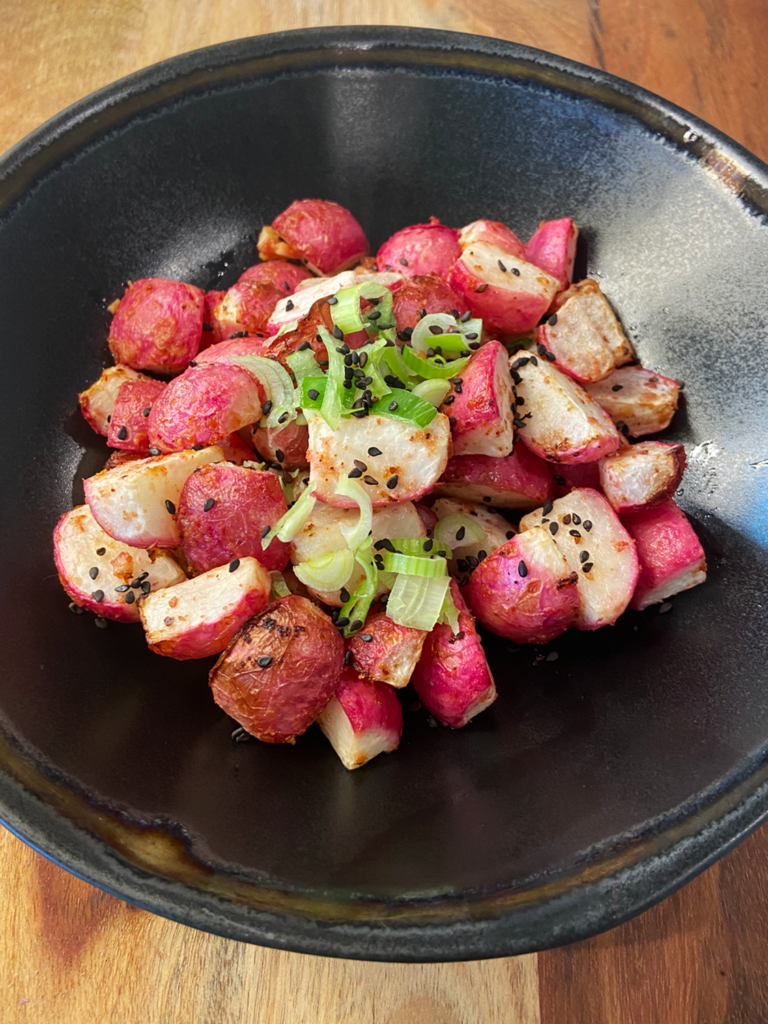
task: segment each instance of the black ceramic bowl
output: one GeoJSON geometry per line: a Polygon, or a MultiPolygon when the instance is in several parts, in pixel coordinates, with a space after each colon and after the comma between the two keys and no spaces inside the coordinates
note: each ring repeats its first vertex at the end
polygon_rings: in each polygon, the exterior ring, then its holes
{"type": "Polygon", "coordinates": [[[765,362],[768,180],[764,165],[708,126],[633,85],[550,55],[489,39],[414,30],[350,28],[289,33],[234,42],[172,59],[108,87],[54,118],[5,156],[0,167],[0,317],[3,360],[0,545],[3,671],[0,675],[0,817],[15,833],[76,874],[159,914],[239,939],[306,952],[371,959],[446,960],[513,954],[566,942],[617,924],[668,894],[754,829],[767,811],[768,644],[765,626],[768,451],[768,367],[765,362]],[[148,653],[139,627],[95,628],[93,615],[73,616],[54,573],[50,536],[58,515],[82,498],[81,479],[101,467],[107,451],[79,417],[75,396],[107,363],[105,307],[129,277],[164,276],[225,287],[252,261],[256,231],[296,197],[329,197],[352,209],[376,246],[395,229],[433,214],[454,225],[485,215],[508,222],[526,238],[541,219],[571,214],[582,228],[581,272],[597,276],[620,313],[644,364],[685,380],[685,400],[669,435],[686,442],[689,465],[680,499],[702,537],[711,569],[707,585],[675,598],[672,614],[626,614],[614,628],[560,638],[555,663],[491,637],[486,644],[501,696],[492,709],[460,732],[430,727],[424,713],[408,713],[401,750],[351,774],[314,729],[293,748],[230,742],[231,722],[213,705],[206,682],[207,664],[179,664],[148,653]]]}

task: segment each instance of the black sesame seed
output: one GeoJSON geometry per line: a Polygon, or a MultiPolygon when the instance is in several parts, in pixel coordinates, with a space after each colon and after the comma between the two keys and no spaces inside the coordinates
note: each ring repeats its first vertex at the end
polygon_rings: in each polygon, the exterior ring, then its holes
{"type": "Polygon", "coordinates": [[[344,365],[348,367],[352,366],[354,362],[352,355],[350,353],[344,357],[344,365]]]}
{"type": "Polygon", "coordinates": [[[471,310],[467,310],[466,312],[462,314],[459,318],[460,322],[465,323],[472,318],[471,310]]]}
{"type": "Polygon", "coordinates": [[[514,268],[511,268],[512,273],[516,276],[520,276],[520,270],[516,268],[512,267],[514,268]]]}
{"type": "Polygon", "coordinates": [[[427,314],[427,312],[425,308],[423,308],[419,310],[419,315],[422,320],[427,314]]]}
{"type": "Polygon", "coordinates": [[[129,589],[128,585],[120,584],[122,585],[119,585],[114,588],[116,592],[121,593],[127,592],[129,589]]]}
{"type": "Polygon", "coordinates": [[[119,429],[117,433],[118,439],[123,440],[127,439],[128,434],[127,427],[123,425],[119,429]]]}
{"type": "Polygon", "coordinates": [[[581,524],[581,518],[578,514],[574,513],[572,517],[573,524],[577,526],[581,524]]]}
{"type": "Polygon", "coordinates": [[[286,303],[286,311],[290,311],[294,309],[294,305],[295,305],[291,299],[289,299],[286,303]]]}
{"type": "Polygon", "coordinates": [[[273,404],[271,400],[267,400],[262,406],[262,415],[267,416],[271,412],[273,404]]]}
{"type": "Polygon", "coordinates": [[[366,484],[372,486],[378,486],[378,481],[370,475],[367,475],[362,478],[366,484]]]}
{"type": "Polygon", "coordinates": [[[204,444],[197,444],[192,446],[192,450],[196,451],[200,451],[204,448],[204,444]]]}
{"type": "Polygon", "coordinates": [[[261,668],[265,668],[270,666],[273,660],[273,656],[265,656],[258,657],[257,661],[257,665],[261,668]]]}
{"type": "Polygon", "coordinates": [[[315,389],[308,389],[308,397],[313,401],[319,398],[319,392],[315,389]]]}
{"type": "Polygon", "coordinates": [[[73,613],[78,615],[83,614],[83,608],[73,602],[69,602],[68,607],[69,611],[73,613]]]}
{"type": "Polygon", "coordinates": [[[205,331],[213,331],[213,327],[210,323],[204,322],[203,322],[202,326],[202,330],[205,331]]]}
{"type": "Polygon", "coordinates": [[[369,415],[369,411],[367,407],[361,408],[363,409],[352,411],[351,415],[357,418],[363,418],[369,415]]]}
{"type": "Polygon", "coordinates": [[[484,560],[487,556],[487,552],[483,549],[482,549],[478,552],[477,557],[479,562],[480,561],[484,560]]]}
{"type": "Polygon", "coordinates": [[[166,509],[169,514],[175,514],[176,510],[176,507],[174,503],[168,499],[165,499],[165,505],[166,509]]]}
{"type": "Polygon", "coordinates": [[[457,531],[455,536],[456,540],[460,540],[464,539],[466,532],[465,526],[461,526],[457,531]]]}
{"type": "Polygon", "coordinates": [[[100,617],[96,617],[94,621],[97,628],[104,629],[108,628],[108,620],[100,617]]]}
{"type": "Polygon", "coordinates": [[[464,335],[464,337],[469,341],[473,341],[478,338],[478,333],[476,332],[470,332],[464,335]]]}
{"type": "Polygon", "coordinates": [[[285,455],[283,451],[279,449],[275,449],[275,454],[276,460],[281,463],[285,460],[285,455]]]}
{"type": "Polygon", "coordinates": [[[399,259],[399,263],[404,266],[408,266],[408,260],[404,257],[400,257],[399,259]]]}
{"type": "Polygon", "coordinates": [[[355,467],[361,471],[361,472],[365,472],[367,469],[367,465],[360,460],[355,459],[354,462],[355,467]]]}
{"type": "Polygon", "coordinates": [[[455,395],[450,395],[445,398],[443,405],[451,405],[455,400],[455,395]]]}
{"type": "Polygon", "coordinates": [[[556,361],[556,355],[552,352],[547,350],[543,354],[546,359],[551,362],[556,361]]]}
{"type": "Polygon", "coordinates": [[[340,593],[340,598],[343,603],[347,603],[350,599],[350,595],[346,588],[341,588],[340,593]]]}
{"type": "Polygon", "coordinates": [[[562,524],[566,526],[570,526],[572,519],[571,514],[568,513],[562,516],[562,524]]]}
{"type": "Polygon", "coordinates": [[[125,599],[125,603],[130,605],[134,603],[136,599],[136,595],[133,591],[129,591],[126,595],[125,599]]]}
{"type": "Polygon", "coordinates": [[[672,610],[672,604],[668,602],[663,602],[659,608],[659,614],[665,614],[672,610]]]}
{"type": "Polygon", "coordinates": [[[233,339],[238,338],[247,337],[249,333],[248,331],[239,331],[229,335],[229,339],[233,339]]]}
{"type": "Polygon", "coordinates": [[[457,425],[457,421],[456,417],[451,415],[450,417],[449,415],[449,423],[452,428],[456,426],[457,425]]]}
{"type": "Polygon", "coordinates": [[[211,510],[215,505],[215,498],[209,497],[204,504],[204,511],[207,512],[211,510]]]}
{"type": "Polygon", "coordinates": [[[571,529],[568,534],[574,537],[579,538],[581,537],[581,532],[575,529],[571,529]]]}
{"type": "Polygon", "coordinates": [[[498,258],[497,263],[497,264],[499,268],[502,272],[507,272],[507,269],[503,262],[499,259],[498,258]]]}
{"type": "Polygon", "coordinates": [[[305,341],[298,347],[297,351],[304,351],[308,350],[312,347],[311,346],[309,341],[305,341]]]}
{"type": "Polygon", "coordinates": [[[557,324],[558,320],[558,317],[556,313],[549,318],[548,323],[549,325],[553,327],[557,324]]]}
{"type": "Polygon", "coordinates": [[[582,564],[589,560],[589,552],[585,550],[580,552],[579,559],[582,564]]]}
{"type": "Polygon", "coordinates": [[[630,432],[627,425],[623,420],[618,420],[615,425],[619,431],[626,435],[630,432]]]}
{"type": "Polygon", "coordinates": [[[388,408],[389,411],[393,411],[397,410],[399,404],[395,401],[393,401],[389,403],[388,408]]]}
{"type": "Polygon", "coordinates": [[[590,520],[586,520],[583,522],[583,526],[585,530],[585,531],[590,532],[592,528],[593,524],[590,520]]]}
{"type": "Polygon", "coordinates": [[[91,593],[91,597],[98,603],[103,602],[104,594],[103,590],[99,589],[91,593]]]}
{"type": "Polygon", "coordinates": [[[488,285],[487,283],[483,283],[479,285],[478,285],[476,289],[477,294],[478,293],[482,293],[487,289],[488,285]]]}
{"type": "Polygon", "coordinates": [[[148,581],[144,581],[141,585],[141,589],[144,594],[149,594],[151,590],[152,584],[148,581]]]}
{"type": "Polygon", "coordinates": [[[278,424],[282,424],[286,422],[289,418],[290,414],[287,410],[278,418],[278,424]]]}
{"type": "Polygon", "coordinates": [[[355,468],[348,473],[348,477],[354,479],[360,478],[362,476],[362,472],[359,468],[355,468]]]}
{"type": "Polygon", "coordinates": [[[510,370],[517,370],[523,367],[529,363],[530,357],[524,356],[516,359],[511,365],[510,370]]]}
{"type": "Polygon", "coordinates": [[[566,484],[566,478],[561,475],[553,475],[553,479],[555,483],[562,486],[566,484]]]}
{"type": "Polygon", "coordinates": [[[354,653],[352,650],[348,650],[345,655],[344,659],[344,663],[346,666],[350,666],[354,659],[354,653]]]}
{"type": "Polygon", "coordinates": [[[335,625],[339,628],[343,628],[349,625],[350,620],[348,616],[340,616],[337,611],[337,616],[335,621],[335,625]]]}
{"type": "Polygon", "coordinates": [[[261,537],[262,539],[266,537],[269,533],[271,529],[271,525],[266,525],[263,529],[261,533],[261,537]]]}
{"type": "Polygon", "coordinates": [[[96,551],[97,556],[102,556],[106,553],[106,548],[102,547],[98,548],[96,551]]]}
{"type": "Polygon", "coordinates": [[[530,364],[534,366],[538,366],[538,361],[536,357],[537,356],[530,356],[529,359],[530,364]]]}
{"type": "Polygon", "coordinates": [[[617,392],[623,389],[623,386],[619,384],[614,384],[611,389],[613,392],[617,392]]]}
{"type": "Polygon", "coordinates": [[[240,561],[237,557],[229,563],[229,572],[232,573],[238,569],[240,565],[240,561]]]}
{"type": "Polygon", "coordinates": [[[334,295],[327,299],[327,303],[330,305],[334,305],[338,303],[338,298],[334,295]]]}
{"type": "Polygon", "coordinates": [[[198,365],[196,361],[194,360],[190,360],[188,365],[193,368],[197,366],[198,365]]]}
{"type": "Polygon", "coordinates": [[[385,538],[376,542],[373,547],[377,550],[383,549],[392,552],[396,551],[395,550],[394,546],[390,540],[385,538]]]}
{"type": "Polygon", "coordinates": [[[423,545],[423,549],[428,552],[432,550],[434,543],[432,539],[427,539],[423,545]]]}
{"type": "Polygon", "coordinates": [[[593,566],[593,563],[589,562],[588,562],[584,564],[583,563],[582,570],[584,573],[588,573],[592,570],[593,566]]]}
{"type": "Polygon", "coordinates": [[[367,643],[372,642],[373,638],[372,634],[368,633],[360,634],[360,639],[367,643]]]}
{"type": "Polygon", "coordinates": [[[107,416],[107,423],[111,423],[111,414],[107,416]]]}
{"type": "Polygon", "coordinates": [[[483,496],[482,500],[485,502],[490,503],[491,501],[491,497],[489,496],[483,496]]]}
{"type": "Polygon", "coordinates": [[[343,339],[343,332],[339,326],[334,324],[333,332],[333,336],[338,340],[343,339]]]}
{"type": "Polygon", "coordinates": [[[528,570],[526,565],[524,561],[520,561],[518,567],[518,572],[519,576],[525,578],[528,574],[528,570]]]}
{"type": "Polygon", "coordinates": [[[553,509],[553,500],[549,499],[545,501],[542,510],[542,514],[545,516],[549,516],[553,509]]]}
{"type": "Polygon", "coordinates": [[[151,411],[151,407],[146,407],[142,412],[142,416],[145,418],[149,417],[151,411]]]}
{"type": "Polygon", "coordinates": [[[554,535],[558,532],[559,526],[558,522],[553,522],[549,524],[549,528],[552,535],[554,535]]]}
{"type": "Polygon", "coordinates": [[[89,575],[92,580],[95,580],[99,574],[99,570],[98,567],[93,567],[89,569],[89,575]]]}
{"type": "Polygon", "coordinates": [[[382,454],[381,450],[375,447],[369,447],[368,451],[368,455],[372,457],[376,457],[382,454]]]}
{"type": "Polygon", "coordinates": [[[546,347],[542,344],[537,342],[536,346],[537,352],[538,350],[539,355],[544,356],[546,353],[546,347]]]}
{"type": "Polygon", "coordinates": [[[354,632],[362,628],[363,624],[363,620],[357,619],[350,624],[350,631],[354,632]]]}
{"type": "Polygon", "coordinates": [[[161,453],[160,449],[155,447],[150,447],[149,450],[149,454],[153,456],[159,456],[161,453]]]}
{"type": "Polygon", "coordinates": [[[443,328],[438,325],[431,325],[429,328],[430,333],[434,335],[439,335],[444,333],[443,328]]]}
{"type": "Polygon", "coordinates": [[[368,354],[364,352],[358,355],[358,362],[360,367],[364,367],[367,363],[368,359],[368,354]]]}
{"type": "Polygon", "coordinates": [[[510,530],[506,532],[506,539],[508,540],[512,539],[515,535],[515,532],[512,530],[510,530]]]}

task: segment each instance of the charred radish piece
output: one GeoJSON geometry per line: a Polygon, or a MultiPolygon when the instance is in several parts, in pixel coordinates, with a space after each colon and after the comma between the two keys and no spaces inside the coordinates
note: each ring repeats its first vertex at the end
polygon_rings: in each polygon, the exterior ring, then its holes
{"type": "Polygon", "coordinates": [[[187,451],[129,462],[84,480],[85,498],[96,521],[111,536],[133,547],[144,548],[163,547],[170,548],[179,545],[180,536],[174,517],[182,489],[189,475],[198,467],[214,462],[221,462],[225,458],[220,447],[214,446],[197,451],[187,451]]]}
{"type": "Polygon", "coordinates": [[[478,242],[466,247],[452,269],[448,281],[463,294],[465,302],[474,315],[483,319],[486,327],[514,334],[529,331],[535,326],[549,307],[558,289],[558,281],[546,272],[486,242],[478,242]]]}
{"type": "Polygon", "coordinates": [[[594,400],[609,414],[621,431],[633,437],[639,437],[658,432],[668,427],[678,406],[680,388],[677,381],[638,366],[626,366],[616,370],[603,380],[585,386],[594,400]]]}
{"type": "Polygon", "coordinates": [[[430,223],[412,225],[402,229],[389,238],[380,248],[377,255],[377,263],[381,271],[390,268],[401,273],[408,279],[416,275],[435,274],[446,280],[454,263],[461,254],[458,231],[442,224],[435,218],[431,218],[430,223]]]}
{"type": "Polygon", "coordinates": [[[420,657],[427,633],[422,630],[396,624],[385,613],[378,613],[367,618],[363,630],[348,641],[348,651],[352,652],[354,667],[368,678],[398,688],[406,687],[420,657]]]}
{"type": "Polygon", "coordinates": [[[546,526],[539,526],[518,534],[477,566],[462,593],[481,624],[493,632],[517,643],[548,643],[577,622],[580,605],[576,571],[572,570],[546,526]]]}
{"type": "Polygon", "coordinates": [[[175,587],[187,579],[183,570],[168,553],[158,550],[150,552],[131,547],[115,540],[102,530],[86,505],[79,506],[62,516],[54,532],[54,554],[57,571],[64,589],[76,604],[95,612],[100,617],[123,622],[134,622],[139,620],[139,609],[136,599],[151,591],[175,587]]]}
{"type": "Polygon", "coordinates": [[[684,447],[679,443],[650,441],[640,443],[604,457],[599,463],[600,481],[604,494],[617,513],[633,512],[660,504],[673,495],[681,482],[686,465],[686,457],[684,447]]]}
{"type": "Polygon", "coordinates": [[[632,609],[641,610],[704,582],[707,568],[704,551],[688,519],[674,500],[670,499],[658,506],[622,516],[622,522],[635,541],[640,562],[640,574],[631,603],[632,609]]]}
{"type": "Polygon", "coordinates": [[[120,387],[112,414],[108,434],[108,442],[111,447],[137,453],[148,454],[149,442],[148,422],[154,402],[160,396],[167,385],[159,381],[147,379],[127,382],[120,387]]]}
{"type": "Polygon", "coordinates": [[[253,558],[247,557],[207,572],[171,588],[148,595],[141,603],[140,612],[148,646],[156,653],[179,660],[198,659],[221,653],[242,625],[266,606],[270,598],[272,579],[266,569],[253,558]]]}
{"type": "Polygon", "coordinates": [[[181,282],[158,278],[136,280],[129,285],[113,317],[109,335],[109,346],[116,361],[140,370],[144,369],[162,373],[175,373],[184,369],[199,350],[203,323],[204,293],[197,287],[181,282]]]}
{"type": "Polygon", "coordinates": [[[176,524],[181,534],[184,553],[191,570],[199,574],[237,558],[254,557],[269,570],[283,570],[288,562],[288,547],[275,537],[266,549],[262,549],[261,539],[265,529],[276,524],[287,511],[286,501],[278,477],[271,472],[220,462],[200,467],[188,476],[177,503],[176,524]]]}
{"type": "Polygon", "coordinates": [[[361,766],[381,753],[394,751],[398,746],[401,738],[403,721],[400,703],[392,688],[383,683],[359,678],[354,670],[346,668],[335,693],[317,720],[320,727],[346,768],[352,770],[361,766]]]}
{"type": "Polygon", "coordinates": [[[263,228],[258,239],[259,254],[263,260],[280,259],[299,259],[316,275],[334,275],[353,265],[368,253],[369,245],[363,229],[353,215],[345,208],[333,202],[317,199],[305,199],[294,202],[274,219],[271,226],[263,228]]]}
{"type": "Polygon", "coordinates": [[[455,635],[450,625],[437,625],[427,636],[421,656],[412,676],[411,681],[421,701],[438,721],[453,728],[461,728],[496,700],[496,690],[474,622],[455,581],[450,581],[451,594],[459,614],[459,631],[455,635]]]}
{"type": "Polygon", "coordinates": [[[274,602],[263,612],[247,622],[233,639],[210,673],[209,680],[215,702],[248,732],[267,743],[293,742],[296,736],[303,734],[325,707],[337,688],[343,669],[344,643],[328,616],[307,598],[291,595],[274,602]]]}
{"type": "Polygon", "coordinates": [[[79,396],[79,402],[83,416],[92,428],[101,435],[108,436],[111,419],[118,393],[123,384],[130,381],[152,381],[150,378],[124,365],[116,365],[105,369],[98,380],[79,396]]]}
{"type": "Polygon", "coordinates": [[[233,363],[223,362],[196,366],[190,369],[170,383],[154,404],[149,419],[149,433],[151,446],[166,452],[214,443],[245,426],[257,422],[261,416],[260,386],[252,375],[244,368],[233,363]]]}
{"type": "Polygon", "coordinates": [[[460,230],[459,241],[462,250],[472,246],[477,243],[485,243],[495,247],[519,260],[533,263],[537,261],[528,259],[525,253],[525,247],[517,235],[501,222],[481,219],[470,223],[460,230]]]}
{"type": "Polygon", "coordinates": [[[613,624],[630,603],[638,577],[639,565],[634,541],[604,497],[595,491],[585,488],[572,491],[566,496],[526,516],[521,520],[520,528],[523,532],[543,525],[550,533],[572,572],[576,572],[580,606],[575,624],[578,629],[591,630],[613,624]]]}
{"type": "Polygon", "coordinates": [[[490,341],[472,357],[461,373],[460,390],[454,390],[449,397],[451,403],[442,405],[442,412],[455,418],[451,428],[454,456],[478,455],[504,457],[512,452],[514,441],[514,409],[512,383],[509,373],[507,350],[498,341],[490,341]]]}
{"type": "Polygon", "coordinates": [[[347,508],[354,504],[351,500],[336,494],[339,479],[356,470],[356,461],[369,466],[361,478],[374,506],[406,501],[413,501],[430,491],[445,469],[448,459],[450,440],[449,418],[438,413],[426,427],[421,428],[389,416],[371,415],[361,419],[352,418],[342,419],[338,429],[333,432],[319,414],[309,415],[309,462],[311,469],[311,486],[316,497],[329,504],[347,508]],[[374,446],[383,453],[372,462],[366,453],[374,446]]]}
{"type": "Polygon", "coordinates": [[[585,390],[567,375],[556,369],[546,358],[518,354],[510,359],[510,368],[518,375],[517,394],[523,401],[524,418],[519,426],[521,439],[534,453],[551,462],[574,463],[595,461],[604,455],[617,450],[621,445],[621,438],[609,416],[585,390]]]}
{"type": "Polygon", "coordinates": [[[501,508],[533,509],[554,495],[551,471],[548,463],[534,455],[526,446],[517,443],[512,454],[504,458],[485,456],[460,456],[449,459],[444,473],[434,488],[434,493],[443,496],[461,498],[501,508]]]}
{"type": "Polygon", "coordinates": [[[573,286],[557,298],[557,311],[538,330],[538,348],[555,355],[556,366],[581,383],[595,382],[607,377],[613,370],[635,358],[634,350],[610,304],[595,281],[586,280],[573,286]]]}
{"type": "Polygon", "coordinates": [[[578,229],[571,218],[562,218],[557,220],[543,221],[526,246],[524,259],[544,270],[558,280],[560,290],[566,290],[571,283],[578,236],[578,229]]]}

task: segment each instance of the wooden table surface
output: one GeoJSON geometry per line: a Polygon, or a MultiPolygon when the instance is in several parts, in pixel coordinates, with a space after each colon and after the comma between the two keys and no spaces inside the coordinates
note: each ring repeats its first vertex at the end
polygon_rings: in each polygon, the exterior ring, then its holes
{"type": "MultiPolygon", "coordinates": [[[[258,948],[200,933],[135,909],[64,873],[0,828],[0,1021],[4,1024],[156,1024],[553,1024],[766,1024],[768,1014],[768,830],[762,830],[688,886],[640,918],[599,937],[544,954],[455,965],[379,965],[325,959],[258,948]]],[[[768,84],[763,75],[762,47],[768,43],[768,0],[280,0],[0,0],[0,152],[72,101],[136,69],[186,50],[242,36],[306,26],[349,24],[398,24],[458,30],[508,38],[603,68],[649,88],[703,117],[768,161],[768,84]]]]}

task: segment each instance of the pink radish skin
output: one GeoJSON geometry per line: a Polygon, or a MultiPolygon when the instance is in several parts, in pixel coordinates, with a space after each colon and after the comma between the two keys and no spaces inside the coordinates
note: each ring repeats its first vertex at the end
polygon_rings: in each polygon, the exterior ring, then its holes
{"type": "Polygon", "coordinates": [[[467,246],[449,274],[449,282],[463,294],[466,303],[474,316],[483,318],[485,327],[513,334],[523,333],[533,329],[549,307],[557,291],[558,281],[544,271],[484,241],[467,246]]]}
{"type": "Polygon", "coordinates": [[[53,539],[55,564],[64,590],[76,604],[94,612],[101,617],[121,622],[135,622],[140,618],[136,596],[144,594],[142,590],[130,587],[131,582],[144,573],[152,590],[175,587],[186,579],[185,572],[167,552],[160,550],[148,552],[116,541],[100,528],[88,506],[77,506],[62,516],[54,531],[53,539]],[[118,586],[128,588],[122,592],[115,591],[118,586]],[[95,580],[91,574],[94,569],[98,570],[95,580]]]}
{"type": "Polygon", "coordinates": [[[155,400],[160,396],[167,385],[161,381],[149,380],[127,381],[120,387],[112,414],[108,437],[108,442],[111,447],[147,455],[149,446],[148,418],[155,400]]]}
{"type": "Polygon", "coordinates": [[[446,726],[459,729],[496,700],[496,690],[474,622],[454,580],[450,584],[452,597],[459,612],[459,632],[455,637],[450,625],[438,625],[427,635],[422,654],[412,676],[411,681],[419,698],[436,719],[446,726]]]}
{"type": "Polygon", "coordinates": [[[415,508],[427,532],[426,535],[430,538],[438,521],[438,518],[433,509],[417,502],[415,508]]]}
{"type": "Polygon", "coordinates": [[[420,657],[427,632],[396,624],[384,613],[378,613],[368,618],[363,629],[348,641],[348,651],[352,652],[356,669],[370,679],[398,688],[406,686],[420,657]]]}
{"type": "Polygon", "coordinates": [[[489,341],[473,356],[461,374],[462,383],[460,392],[451,391],[452,402],[442,405],[441,411],[455,420],[451,427],[454,456],[477,455],[503,457],[510,455],[514,444],[513,405],[513,390],[508,368],[507,349],[497,341],[489,341]]]}
{"type": "Polygon", "coordinates": [[[461,254],[458,231],[442,224],[435,218],[431,218],[429,223],[412,225],[402,229],[389,238],[380,248],[377,255],[377,264],[381,270],[389,269],[403,274],[407,278],[419,275],[435,274],[446,280],[453,265],[461,254]]]}
{"type": "Polygon", "coordinates": [[[196,361],[198,367],[210,364],[229,361],[232,356],[248,355],[261,356],[266,355],[265,348],[265,340],[254,336],[249,337],[229,339],[212,345],[199,355],[196,361]]]}
{"type": "Polygon", "coordinates": [[[562,218],[550,221],[542,221],[525,248],[525,254],[523,258],[544,270],[558,280],[560,290],[567,289],[571,282],[578,238],[578,230],[572,218],[562,218]]]}
{"type": "Polygon", "coordinates": [[[215,316],[215,308],[224,297],[227,291],[217,290],[205,292],[203,312],[203,327],[198,355],[222,340],[222,329],[215,316]]]}
{"type": "Polygon", "coordinates": [[[271,227],[263,228],[258,241],[259,253],[262,259],[300,259],[317,275],[334,275],[352,266],[369,253],[369,244],[361,226],[348,210],[333,202],[316,199],[297,200],[273,220],[271,227]]]}
{"type": "Polygon", "coordinates": [[[600,481],[604,494],[617,513],[628,513],[659,505],[674,494],[682,480],[686,464],[685,448],[679,443],[650,441],[639,443],[605,457],[599,463],[600,481]]]}
{"type": "Polygon", "coordinates": [[[421,309],[426,310],[426,314],[443,313],[451,313],[455,310],[460,313],[464,311],[463,297],[442,278],[433,272],[428,274],[412,276],[394,295],[393,304],[393,312],[398,331],[416,327],[421,317],[421,309]]]}
{"type": "Polygon", "coordinates": [[[517,643],[547,643],[576,623],[580,604],[576,572],[571,570],[545,526],[536,528],[517,535],[480,563],[470,577],[463,594],[481,624],[491,631],[517,643]]]}
{"type": "Polygon", "coordinates": [[[658,506],[622,516],[622,522],[635,541],[640,562],[640,575],[630,604],[633,609],[640,610],[704,582],[707,568],[704,551],[694,530],[686,516],[673,500],[669,500],[658,506]]]}
{"type": "Polygon", "coordinates": [[[157,591],[141,601],[140,613],[148,645],[155,653],[178,660],[198,659],[221,653],[244,623],[263,609],[270,600],[272,579],[265,568],[253,558],[243,558],[234,570],[227,564],[171,588],[157,591]]]}
{"type": "Polygon", "coordinates": [[[680,388],[678,381],[638,366],[624,366],[616,370],[607,377],[597,383],[586,385],[586,389],[593,398],[612,418],[618,424],[623,424],[630,436],[639,437],[664,430],[668,427],[678,406],[680,388]]]}
{"type": "Polygon", "coordinates": [[[460,229],[459,242],[462,250],[478,242],[485,242],[520,260],[535,263],[536,261],[528,259],[525,253],[525,248],[522,242],[514,232],[501,222],[481,219],[473,222],[460,229]]]}
{"type": "Polygon", "coordinates": [[[261,416],[260,387],[250,372],[234,363],[219,362],[193,367],[170,383],[154,404],[149,419],[150,446],[165,452],[190,448],[198,444],[209,445],[250,424],[257,422],[261,416]]]}
{"type": "Polygon", "coordinates": [[[267,281],[241,280],[229,289],[215,308],[214,315],[221,332],[222,340],[228,340],[233,334],[246,330],[251,333],[266,332],[269,319],[277,304],[286,294],[283,289],[267,281]]]}
{"type": "Polygon", "coordinates": [[[162,373],[175,373],[183,370],[198,352],[201,340],[204,302],[204,294],[201,289],[185,283],[158,278],[136,280],[129,285],[114,315],[109,332],[109,347],[116,361],[140,370],[144,369],[162,373]]]}
{"type": "Polygon", "coordinates": [[[108,436],[111,417],[119,391],[123,384],[130,381],[151,381],[149,377],[134,370],[127,366],[119,365],[106,368],[96,382],[79,395],[80,408],[85,419],[96,432],[104,436],[108,436]]]}
{"type": "Polygon", "coordinates": [[[274,526],[288,509],[279,479],[273,473],[225,463],[202,466],[188,477],[179,498],[175,520],[181,535],[184,553],[192,572],[201,573],[230,562],[234,558],[254,557],[269,570],[283,570],[288,562],[288,544],[274,538],[265,550],[261,547],[261,535],[266,526],[274,526]]]}
{"type": "Polygon", "coordinates": [[[600,461],[570,465],[559,465],[553,472],[553,479],[555,486],[555,496],[561,497],[574,489],[586,487],[601,491],[600,474],[600,461]]]}
{"type": "Polygon", "coordinates": [[[523,445],[517,443],[512,454],[504,458],[485,456],[463,456],[453,457],[449,460],[443,475],[434,488],[435,494],[481,502],[494,507],[505,508],[533,509],[555,495],[550,466],[531,452],[523,445]]]}
{"type": "Polygon", "coordinates": [[[339,684],[343,669],[344,643],[328,616],[309,600],[296,594],[271,603],[264,611],[247,622],[233,639],[210,673],[209,682],[215,702],[248,732],[266,743],[290,743],[309,728],[329,702],[339,684]]]}
{"type": "Polygon", "coordinates": [[[267,283],[277,287],[284,296],[293,293],[302,281],[313,278],[311,273],[304,268],[283,260],[270,260],[252,266],[246,269],[240,277],[237,282],[267,283]]]}
{"type": "Polygon", "coordinates": [[[306,424],[301,425],[294,421],[281,428],[271,428],[259,427],[253,437],[254,443],[260,455],[267,461],[279,463],[286,469],[304,468],[308,466],[307,451],[309,444],[309,429],[306,424]]]}
{"type": "Polygon", "coordinates": [[[381,753],[394,751],[398,746],[402,735],[403,719],[400,703],[392,688],[382,683],[359,678],[353,669],[345,668],[335,694],[318,718],[318,723],[346,768],[353,771],[381,753]]]}

